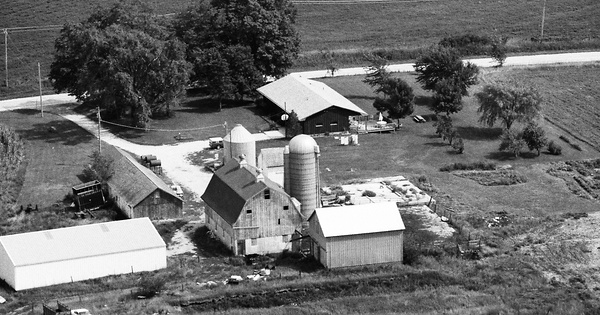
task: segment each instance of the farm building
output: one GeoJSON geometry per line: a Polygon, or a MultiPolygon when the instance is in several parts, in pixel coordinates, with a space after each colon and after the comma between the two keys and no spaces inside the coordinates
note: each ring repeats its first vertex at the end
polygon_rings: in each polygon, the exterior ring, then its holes
{"type": "Polygon", "coordinates": [[[4,236],[0,236],[0,277],[17,291],[22,290],[90,279],[113,275],[155,270],[166,268],[166,245],[152,223],[148,218],[135,219],[94,224],[4,236]]]}
{"type": "Polygon", "coordinates": [[[129,154],[116,147],[107,146],[103,151],[109,156],[113,158],[113,165],[114,173],[108,182],[109,195],[124,215],[128,218],[148,217],[152,219],[175,218],[181,217],[183,208],[183,200],[161,179],[152,171],[139,163],[129,154]]]}
{"type": "Polygon", "coordinates": [[[205,216],[207,225],[212,232],[217,237],[237,255],[276,253],[290,247],[290,239],[297,229],[301,228],[303,218],[300,213],[300,205],[298,201],[286,194],[281,187],[266,177],[256,168],[249,165],[242,157],[240,160],[232,159],[214,173],[202,198],[206,203],[205,216]]]}
{"type": "Polygon", "coordinates": [[[393,262],[401,262],[403,258],[403,232],[405,228],[395,202],[385,202],[351,206],[323,208],[316,209],[309,219],[309,226],[308,233],[311,238],[311,254],[327,268],[334,268],[393,262]]]}
{"type": "Polygon", "coordinates": [[[299,77],[292,75],[288,75],[278,80],[256,89],[258,92],[264,96],[265,102],[273,104],[289,114],[292,110],[297,114],[302,127],[302,132],[306,134],[318,134],[322,133],[348,131],[350,128],[350,118],[354,116],[362,116],[368,114],[343,96],[332,89],[324,83],[299,77]]]}

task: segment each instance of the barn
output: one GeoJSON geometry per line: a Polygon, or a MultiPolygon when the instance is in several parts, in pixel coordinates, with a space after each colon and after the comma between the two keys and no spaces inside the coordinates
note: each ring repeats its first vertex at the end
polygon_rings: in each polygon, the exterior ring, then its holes
{"type": "Polygon", "coordinates": [[[166,268],[166,245],[149,218],[134,219],[78,226],[19,234],[0,236],[0,278],[17,291],[108,276],[135,272],[150,271],[166,268]]]}
{"type": "Polygon", "coordinates": [[[212,233],[237,255],[277,253],[291,248],[290,240],[297,229],[301,229],[303,219],[301,215],[299,202],[284,192],[283,188],[264,176],[257,168],[250,165],[243,158],[230,160],[214,173],[202,198],[206,204],[205,212],[206,224],[212,233]]]}
{"type": "Polygon", "coordinates": [[[341,207],[319,208],[315,210],[309,219],[309,226],[308,233],[311,239],[311,254],[327,268],[334,268],[393,262],[401,262],[403,258],[403,232],[405,228],[395,202],[385,202],[341,207]]]}
{"type": "Polygon", "coordinates": [[[139,163],[129,154],[116,147],[107,146],[102,152],[113,158],[114,173],[107,183],[109,195],[124,215],[128,218],[148,217],[152,219],[181,218],[183,209],[183,200],[161,179],[152,171],[139,163]]]}
{"type": "Polygon", "coordinates": [[[264,101],[268,104],[273,104],[289,114],[292,110],[297,114],[302,127],[302,133],[307,134],[318,134],[332,132],[350,131],[350,119],[354,116],[364,116],[368,114],[363,110],[340,94],[325,84],[321,82],[292,75],[288,75],[280,79],[258,88],[257,91],[264,97],[264,101]]]}

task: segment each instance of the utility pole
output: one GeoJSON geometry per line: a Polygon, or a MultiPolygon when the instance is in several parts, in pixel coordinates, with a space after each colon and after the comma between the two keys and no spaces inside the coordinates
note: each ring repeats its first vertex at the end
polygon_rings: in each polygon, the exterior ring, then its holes
{"type": "Polygon", "coordinates": [[[100,155],[101,153],[101,119],[100,112],[100,108],[98,105],[97,109],[98,127],[98,149],[100,155]]]}
{"type": "Polygon", "coordinates": [[[542,17],[541,28],[540,42],[543,41],[544,29],[545,18],[546,4],[547,0],[544,0],[543,7],[542,17]]]}
{"type": "Polygon", "coordinates": [[[4,33],[5,59],[5,84],[8,89],[8,53],[7,55],[8,49],[7,50],[8,46],[7,40],[8,38],[8,30],[6,27],[3,31],[4,33]]]}
{"type": "Polygon", "coordinates": [[[43,108],[42,89],[41,73],[41,69],[39,61],[38,64],[38,70],[39,88],[40,98],[41,112],[41,116],[42,118],[44,113],[43,108]]]}

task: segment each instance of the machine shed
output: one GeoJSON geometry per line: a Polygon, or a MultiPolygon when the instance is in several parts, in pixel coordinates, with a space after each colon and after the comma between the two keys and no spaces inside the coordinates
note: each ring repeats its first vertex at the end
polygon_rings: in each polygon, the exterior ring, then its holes
{"type": "Polygon", "coordinates": [[[393,262],[401,262],[403,258],[403,234],[405,227],[395,202],[385,202],[341,207],[319,208],[315,210],[309,219],[309,226],[308,233],[312,239],[311,249],[312,255],[327,268],[334,268],[393,262]]]}
{"type": "Polygon", "coordinates": [[[166,245],[152,223],[148,218],[126,220],[102,223],[2,236],[0,238],[0,278],[17,291],[108,276],[135,272],[150,271],[166,268],[166,245]]]}

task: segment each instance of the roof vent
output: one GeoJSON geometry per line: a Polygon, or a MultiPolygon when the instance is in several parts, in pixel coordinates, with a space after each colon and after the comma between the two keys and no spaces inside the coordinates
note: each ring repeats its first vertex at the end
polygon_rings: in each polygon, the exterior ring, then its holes
{"type": "Polygon", "coordinates": [[[259,169],[258,172],[258,173],[256,177],[256,181],[257,183],[260,182],[264,182],[265,178],[265,176],[263,174],[259,169]]]}
{"type": "Polygon", "coordinates": [[[100,227],[103,232],[109,232],[109,228],[104,224],[100,224],[100,227]]]}
{"type": "Polygon", "coordinates": [[[45,237],[49,240],[53,240],[53,236],[52,235],[49,231],[45,231],[44,233],[45,237]]]}
{"type": "Polygon", "coordinates": [[[239,156],[239,165],[240,169],[243,168],[247,167],[248,164],[246,158],[244,154],[243,154],[239,156]]]}

